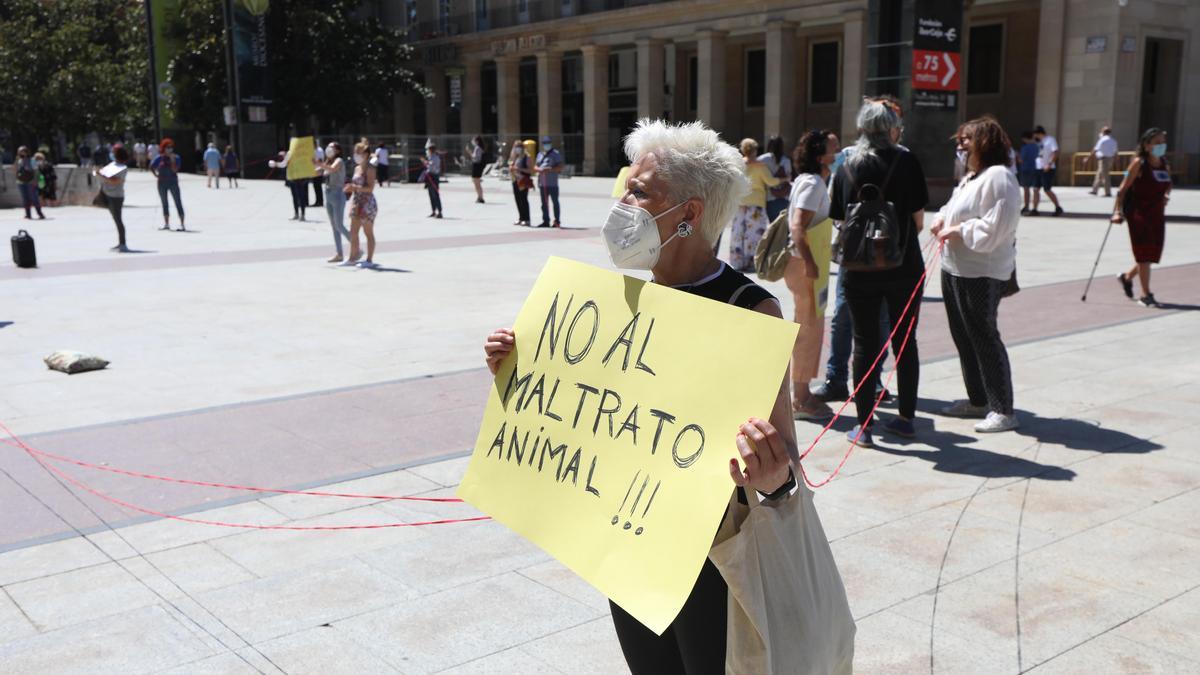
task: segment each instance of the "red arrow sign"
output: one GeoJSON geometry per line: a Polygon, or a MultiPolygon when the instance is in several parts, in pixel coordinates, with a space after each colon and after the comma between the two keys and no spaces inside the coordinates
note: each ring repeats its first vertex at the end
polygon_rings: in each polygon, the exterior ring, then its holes
{"type": "Polygon", "coordinates": [[[917,89],[928,90],[957,91],[960,86],[961,54],[953,52],[921,50],[914,49],[912,67],[912,88],[917,89]]]}

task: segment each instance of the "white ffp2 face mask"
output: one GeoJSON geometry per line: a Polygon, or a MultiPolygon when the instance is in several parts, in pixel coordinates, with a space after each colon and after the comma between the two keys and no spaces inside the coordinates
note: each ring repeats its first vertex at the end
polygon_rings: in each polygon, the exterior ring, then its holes
{"type": "Polygon", "coordinates": [[[676,205],[655,216],[640,207],[630,205],[617,201],[613,206],[602,231],[610,258],[614,266],[621,269],[640,270],[650,270],[657,264],[662,248],[676,237],[686,237],[692,234],[692,226],[686,222],[681,223],[676,233],[665,242],[661,241],[656,222],[658,218],[682,206],[685,202],[676,205]]]}

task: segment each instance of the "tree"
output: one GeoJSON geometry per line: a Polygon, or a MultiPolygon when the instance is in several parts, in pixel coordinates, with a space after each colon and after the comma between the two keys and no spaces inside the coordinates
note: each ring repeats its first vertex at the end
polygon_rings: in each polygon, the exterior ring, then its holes
{"type": "MultiPolygon", "coordinates": [[[[413,90],[430,97],[430,90],[419,85],[413,72],[405,66],[412,58],[412,48],[402,42],[403,33],[385,26],[376,18],[359,16],[360,0],[273,0],[268,17],[268,51],[274,88],[271,117],[282,127],[291,124],[303,130],[311,127],[314,119],[320,128],[333,129],[377,116],[379,110],[391,110],[393,95],[413,90]]],[[[223,125],[221,108],[227,98],[222,5],[225,0],[190,0],[167,30],[185,47],[170,62],[171,81],[175,88],[175,117],[201,130],[223,125]]]]}
{"type": "Polygon", "coordinates": [[[48,140],[58,130],[72,138],[90,131],[109,133],[147,130],[151,120],[145,13],[141,0],[0,0],[0,92],[0,120],[16,137],[48,140]]]}

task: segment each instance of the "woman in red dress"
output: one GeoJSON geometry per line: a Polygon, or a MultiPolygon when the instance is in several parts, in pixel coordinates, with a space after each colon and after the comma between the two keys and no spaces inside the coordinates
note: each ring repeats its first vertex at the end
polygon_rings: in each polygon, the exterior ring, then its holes
{"type": "Polygon", "coordinates": [[[1127,220],[1135,265],[1127,272],[1120,274],[1118,278],[1127,297],[1133,299],[1133,277],[1138,278],[1142,294],[1136,302],[1145,307],[1159,306],[1150,289],[1150,265],[1160,261],[1165,237],[1165,208],[1172,185],[1169,167],[1165,159],[1167,133],[1160,129],[1151,127],[1140,138],[1136,157],[1130,166],[1117,194],[1112,221],[1117,224],[1127,220]]]}

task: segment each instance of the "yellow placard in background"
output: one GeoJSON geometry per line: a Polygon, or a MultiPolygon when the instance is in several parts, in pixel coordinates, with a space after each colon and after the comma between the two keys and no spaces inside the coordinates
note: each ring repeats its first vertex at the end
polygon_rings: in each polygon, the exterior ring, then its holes
{"type": "Polygon", "coordinates": [[[699,573],[733,489],[728,470],[740,424],[752,416],[768,419],[785,374],[797,330],[796,324],[561,258],[550,258],[515,322],[516,348],[497,373],[473,455],[457,494],[544,549],[659,635],[680,611],[699,573]]]}
{"type": "Polygon", "coordinates": [[[311,178],[316,176],[316,171],[314,165],[315,148],[313,136],[291,137],[288,151],[289,159],[286,168],[286,175],[288,180],[311,178]]]}

